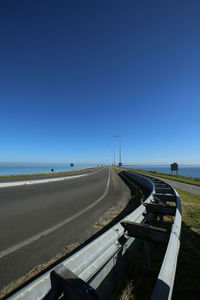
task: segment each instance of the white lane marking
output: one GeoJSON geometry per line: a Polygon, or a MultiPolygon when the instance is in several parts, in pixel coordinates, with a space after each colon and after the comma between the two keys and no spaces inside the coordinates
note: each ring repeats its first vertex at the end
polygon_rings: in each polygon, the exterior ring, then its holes
{"type": "Polygon", "coordinates": [[[105,168],[98,170],[94,172],[78,175],[63,177],[56,178],[52,178],[36,180],[20,181],[0,183],[0,188],[8,187],[19,186],[28,185],[37,184],[53,182],[66,180],[71,179],[77,178],[90,175],[93,175],[98,172],[104,169],[105,168]]]}
{"type": "Polygon", "coordinates": [[[65,177],[55,178],[51,179],[53,178],[45,179],[35,180],[27,181],[11,182],[0,183],[0,188],[9,187],[17,186],[28,185],[44,183],[59,181],[63,181],[64,180],[76,178],[88,175],[89,174],[86,174],[82,175],[78,175],[65,177]]]}
{"type": "Polygon", "coordinates": [[[77,218],[78,217],[79,217],[85,213],[99,203],[107,194],[109,189],[110,181],[110,170],[109,168],[108,178],[106,188],[102,196],[99,198],[94,202],[80,211],[76,213],[72,216],[60,222],[44,231],[36,235],[35,235],[28,239],[15,245],[14,246],[0,252],[0,258],[2,258],[7,255],[12,253],[21,248],[26,246],[39,239],[53,232],[58,229],[77,218]]]}

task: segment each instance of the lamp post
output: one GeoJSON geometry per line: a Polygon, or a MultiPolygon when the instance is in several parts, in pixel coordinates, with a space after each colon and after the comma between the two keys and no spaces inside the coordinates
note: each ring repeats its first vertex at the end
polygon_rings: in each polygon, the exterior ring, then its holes
{"type": "Polygon", "coordinates": [[[111,150],[112,154],[112,165],[116,166],[115,165],[115,151],[113,150],[111,150]]]}
{"type": "Polygon", "coordinates": [[[115,167],[115,151],[113,151],[113,164],[115,167]]]}
{"type": "Polygon", "coordinates": [[[118,136],[113,136],[114,138],[118,138],[119,144],[119,166],[122,166],[121,157],[121,137],[117,135],[118,136]]]}

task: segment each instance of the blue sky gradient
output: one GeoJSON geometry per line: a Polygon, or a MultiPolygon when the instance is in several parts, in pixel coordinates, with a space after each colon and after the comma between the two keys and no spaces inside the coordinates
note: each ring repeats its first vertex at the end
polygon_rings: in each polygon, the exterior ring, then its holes
{"type": "Polygon", "coordinates": [[[63,163],[71,161],[80,162],[112,163],[114,150],[118,157],[118,141],[111,136],[120,134],[122,142],[122,163],[139,163],[166,164],[176,161],[180,163],[200,163],[200,1],[157,0],[147,1],[98,1],[90,0],[52,1],[46,0],[26,1],[2,0],[0,4],[0,34],[1,38],[0,57],[0,162],[54,162],[63,163]]]}

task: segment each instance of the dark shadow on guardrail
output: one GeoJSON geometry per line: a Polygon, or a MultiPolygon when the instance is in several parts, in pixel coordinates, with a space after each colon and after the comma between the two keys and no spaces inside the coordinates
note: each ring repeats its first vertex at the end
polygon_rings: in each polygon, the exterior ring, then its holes
{"type": "MultiPolygon", "coordinates": [[[[99,292],[106,297],[110,299],[116,300],[116,297],[112,298],[112,294],[115,289],[121,284],[126,273],[130,267],[131,261],[134,256],[142,246],[142,241],[135,239],[135,240],[131,246],[130,246],[128,252],[127,250],[125,254],[123,254],[123,248],[121,248],[117,254],[117,259],[113,261],[114,265],[112,269],[105,278],[103,282],[98,286],[97,291],[99,292]]],[[[101,270],[98,271],[101,272],[101,270]]],[[[120,298],[121,300],[121,295],[120,298]]]]}
{"type": "Polygon", "coordinates": [[[49,292],[42,300],[68,300],[66,299],[74,300],[108,300],[103,296],[101,295],[94,289],[82,280],[80,278],[76,278],[70,277],[65,280],[61,280],[58,276],[55,281],[55,277],[52,281],[51,279],[52,288],[49,292]]]}
{"type": "Polygon", "coordinates": [[[151,256],[151,266],[149,271],[145,257],[144,242],[138,239],[137,238],[138,247],[135,247],[135,253],[128,251],[126,257],[128,266],[127,271],[122,278],[118,281],[116,285],[116,289],[114,290],[110,300],[120,300],[122,299],[121,295],[123,294],[123,298],[141,300],[149,300],[151,296],[157,280],[159,271],[163,260],[166,249],[166,245],[161,245],[150,243],[149,244],[151,256]]]}
{"type": "Polygon", "coordinates": [[[170,289],[170,288],[166,283],[159,279],[158,279],[156,283],[155,292],[154,294],[153,294],[151,299],[156,299],[154,300],[158,299],[167,300],[169,295],[170,289]]]}

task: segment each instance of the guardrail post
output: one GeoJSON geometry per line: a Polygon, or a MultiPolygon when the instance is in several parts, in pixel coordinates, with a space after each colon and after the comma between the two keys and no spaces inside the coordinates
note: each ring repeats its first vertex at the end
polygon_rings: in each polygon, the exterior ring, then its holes
{"type": "Polygon", "coordinates": [[[128,235],[139,239],[156,243],[165,244],[167,244],[169,239],[169,231],[166,229],[154,226],[152,226],[148,224],[141,224],[133,222],[127,221],[122,221],[121,224],[125,229],[128,233],[128,235]]]}

